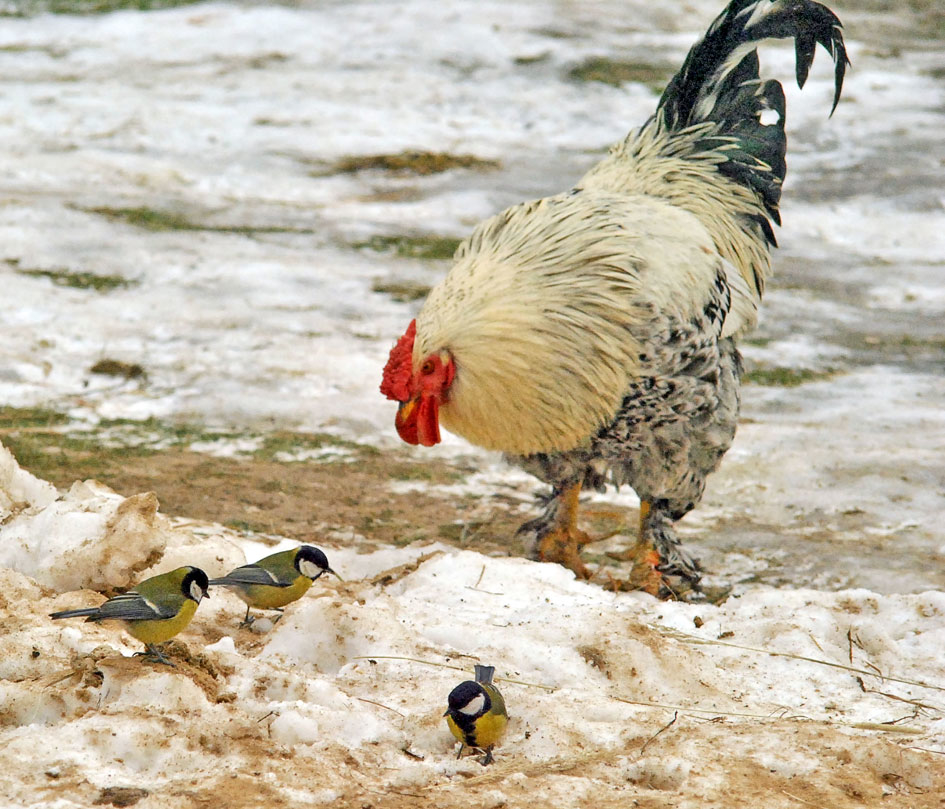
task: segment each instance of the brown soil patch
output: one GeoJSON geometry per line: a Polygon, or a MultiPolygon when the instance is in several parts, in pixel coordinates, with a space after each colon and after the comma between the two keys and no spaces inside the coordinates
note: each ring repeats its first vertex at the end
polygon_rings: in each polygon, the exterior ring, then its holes
{"type": "MultiPolygon", "coordinates": [[[[527,549],[515,530],[538,509],[502,494],[445,496],[420,489],[400,494],[390,491],[391,482],[414,481],[422,484],[447,485],[463,482],[476,467],[432,459],[418,462],[399,452],[361,453],[355,462],[286,462],[256,458],[219,458],[180,448],[149,452],[99,447],[72,449],[52,441],[42,464],[30,463],[36,451],[19,453],[15,432],[2,438],[24,468],[64,489],[75,481],[92,477],[125,496],[154,491],[162,513],[215,522],[250,532],[271,534],[316,544],[330,535],[334,543],[348,537],[362,553],[387,545],[403,546],[437,541],[493,555],[525,556],[527,549]]],[[[582,523],[594,534],[605,534],[615,530],[617,511],[599,508],[582,508],[582,523]]],[[[35,433],[29,437],[33,443],[40,437],[35,433]]]]}
{"type": "MultiPolygon", "coordinates": [[[[157,495],[162,513],[212,521],[236,528],[317,543],[329,533],[356,536],[365,551],[387,544],[401,545],[438,540],[489,552],[523,553],[522,543],[514,539],[515,529],[525,518],[498,497],[487,502],[475,497],[444,497],[417,491],[397,495],[389,490],[391,481],[410,480],[447,484],[462,480],[469,471],[438,462],[416,464],[394,455],[363,458],[354,463],[283,463],[268,460],[217,458],[178,448],[156,453],[117,455],[103,464],[99,455],[93,477],[125,496],[151,491],[157,495]]],[[[59,487],[69,486],[75,479],[84,477],[83,459],[64,453],[62,466],[46,478],[59,487]]]]}

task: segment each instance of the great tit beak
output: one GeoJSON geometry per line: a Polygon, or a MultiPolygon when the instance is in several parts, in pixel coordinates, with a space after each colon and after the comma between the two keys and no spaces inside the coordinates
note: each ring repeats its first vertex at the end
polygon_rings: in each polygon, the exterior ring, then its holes
{"type": "Polygon", "coordinates": [[[332,569],[327,567],[326,572],[327,572],[335,576],[340,581],[344,584],[344,579],[336,572],[332,569]]]}
{"type": "Polygon", "coordinates": [[[447,709],[442,716],[445,717],[449,715],[451,710],[447,709]]]}

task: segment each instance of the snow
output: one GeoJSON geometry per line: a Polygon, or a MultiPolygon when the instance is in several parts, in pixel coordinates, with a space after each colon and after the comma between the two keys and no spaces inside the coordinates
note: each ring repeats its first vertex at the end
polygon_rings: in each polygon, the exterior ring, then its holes
{"type": "MultiPolygon", "coordinates": [[[[626,757],[629,740],[654,733],[673,716],[699,730],[698,718],[716,718],[756,731],[732,749],[785,780],[809,778],[823,765],[814,750],[785,743],[777,729],[790,724],[839,731],[834,741],[870,771],[899,774],[915,788],[929,789],[941,780],[906,747],[945,752],[945,668],[940,651],[945,643],[945,592],[884,595],[865,590],[824,591],[750,586],[720,605],[661,602],[639,593],[616,594],[579,580],[558,566],[431,545],[420,558],[416,549],[388,549],[361,557],[343,548],[327,548],[330,560],[347,581],[322,580],[262,635],[237,628],[243,605],[228,592],[217,589],[182,636],[194,654],[204,655],[215,673],[216,697],[180,663],[177,671],[127,658],[136,643],[112,627],[47,620],[51,610],[95,602],[95,596],[64,584],[61,595],[26,576],[38,567],[30,557],[12,557],[1,570],[4,597],[18,605],[17,626],[0,640],[0,712],[6,726],[5,777],[25,779],[15,793],[18,806],[41,805],[31,789],[39,773],[78,771],[97,789],[144,780],[152,790],[240,767],[241,750],[219,760],[212,740],[195,752],[194,740],[209,727],[244,728],[264,722],[271,756],[317,757],[337,749],[370,751],[376,765],[392,771],[387,786],[417,788],[479,767],[451,756],[452,741],[439,715],[451,686],[470,673],[473,660],[496,664],[513,721],[499,761],[555,764],[566,749],[620,752],[621,780],[665,792],[690,791],[704,774],[698,738],[690,738],[671,751],[626,757]],[[374,571],[409,563],[417,565],[389,584],[371,584],[374,571]],[[903,722],[906,742],[878,739],[886,722],[903,722]]],[[[180,526],[165,535],[168,558],[207,539],[205,531],[180,526]]],[[[315,805],[332,801],[323,784],[293,785],[299,800],[315,805]]],[[[25,544],[38,546],[45,539],[43,523],[33,520],[20,527],[25,544]]],[[[72,564],[77,578],[95,581],[97,563],[91,555],[72,564]]],[[[217,526],[215,546],[240,546],[241,538],[217,526]]],[[[209,575],[222,575],[234,562],[204,557],[209,575]]],[[[100,533],[88,542],[105,551],[109,537],[100,533]]],[[[582,789],[591,792],[601,779],[590,777],[582,789]]],[[[62,806],[84,805],[77,797],[62,806]]]]}
{"type": "Polygon", "coordinates": [[[56,491],[54,486],[37,478],[19,467],[9,450],[4,447],[0,450],[0,494],[0,516],[5,522],[16,509],[22,508],[22,504],[45,506],[56,499],[56,491]]]}
{"type": "MultiPolygon", "coordinates": [[[[783,749],[767,725],[812,724],[845,729],[839,737],[851,752],[876,742],[879,723],[906,720],[909,745],[945,752],[945,668],[939,652],[945,643],[945,592],[883,595],[863,589],[834,592],[750,586],[720,605],[659,602],[640,593],[617,594],[581,581],[559,566],[433,546],[423,550],[389,548],[363,557],[343,548],[328,549],[331,562],[347,582],[321,581],[261,635],[236,628],[243,606],[228,592],[217,590],[182,637],[210,660],[224,701],[214,701],[190,675],[124,658],[136,645],[113,627],[48,621],[47,611],[96,602],[69,581],[34,581],[60,567],[44,521],[19,517],[13,522],[25,547],[48,548],[49,568],[24,553],[6,558],[2,571],[4,597],[18,604],[17,628],[2,637],[0,711],[8,728],[5,760],[10,773],[63,771],[72,766],[99,789],[141,777],[154,786],[197,777],[223,765],[210,751],[194,754],[185,740],[211,724],[265,722],[272,747],[300,756],[319,755],[324,747],[374,750],[379,762],[396,770],[396,785],[412,787],[470,770],[450,756],[451,739],[438,715],[452,686],[478,661],[495,662],[514,722],[500,754],[502,760],[539,763],[556,760],[565,745],[585,750],[623,750],[631,728],[656,727],[675,711],[685,717],[716,716],[757,728],[748,754],[768,771],[789,779],[808,777],[820,764],[809,749],[783,749]],[[378,571],[413,562],[416,566],[388,585],[370,583],[378,571]],[[93,681],[76,688],[84,660],[92,662],[93,681]],[[160,730],[161,718],[173,717],[174,736],[160,730]],[[402,761],[404,748],[423,760],[402,761]],[[43,744],[53,728],[55,742],[43,744]]],[[[678,753],[625,760],[623,778],[651,789],[673,792],[691,787],[697,755],[678,753]]],[[[151,523],[167,549],[155,571],[178,563],[181,551],[208,543],[207,527],[179,524],[172,529],[151,523]]],[[[937,776],[881,743],[865,766],[902,774],[916,788],[931,788],[937,776]]],[[[99,582],[101,556],[114,552],[101,526],[86,530],[87,553],[69,564],[76,581],[99,582]]],[[[68,526],[70,509],[109,494],[99,484],[77,501],[77,485],[45,508],[68,526]]],[[[260,549],[218,525],[211,536],[214,549],[244,547],[257,557],[260,549]]],[[[205,552],[202,563],[211,576],[224,574],[235,562],[205,552]]],[[[125,551],[150,556],[155,547],[141,542],[125,551]]],[[[324,802],[326,794],[303,791],[306,801],[324,802]]],[[[28,480],[28,473],[13,468],[6,479],[28,480]]],[[[35,805],[27,791],[17,793],[20,806],[35,805]]],[[[111,493],[108,501],[134,502],[111,493]]]]}
{"type": "MultiPolygon", "coordinates": [[[[841,104],[828,120],[833,75],[821,51],[803,93],[791,87],[791,49],[763,54],[764,68],[786,80],[790,149],[775,277],[766,296],[758,342],[744,345],[749,366],[803,368],[834,374],[797,387],[745,386],[740,433],[698,508],[680,527],[710,570],[745,579],[722,605],[664,603],[582,582],[556,566],[433,545],[356,553],[339,540],[323,548],[345,582],[322,579],[280,619],[238,629],[244,606],[232,593],[215,591],[180,638],[187,647],[172,670],[131,658],[141,645],[115,627],[47,619],[54,610],[85,606],[158,572],[196,563],[213,576],[292,544],[160,512],[154,494],[120,495],[91,479],[57,492],[0,449],[0,790],[11,807],[88,807],[105,788],[142,786],[139,807],[207,805],[400,805],[513,806],[645,801],[682,808],[724,804],[737,788],[750,806],[919,806],[945,791],[945,596],[941,590],[945,488],[942,346],[945,203],[941,184],[945,49],[904,11],[887,30],[881,16],[841,7],[853,63],[841,104]],[[479,662],[496,665],[513,720],[493,769],[458,759],[441,716],[447,693],[479,662]],[[790,577],[764,580],[767,560],[788,556],[790,577]],[[906,340],[930,349],[913,359],[899,352],[906,340]]],[[[160,12],[6,17],[0,35],[0,268],[6,304],[0,311],[0,400],[9,405],[49,407],[91,430],[107,419],[167,418],[258,432],[270,427],[324,431],[385,449],[394,445],[392,405],[377,394],[380,367],[417,306],[371,292],[377,278],[434,283],[446,266],[351,248],[373,235],[418,232],[460,237],[504,205],[566,188],[656,103],[650,88],[569,82],[566,70],[591,55],[676,65],[722,3],[688,1],[685,14],[649,3],[407,2],[205,3],[160,12]],[[336,158],[421,148],[498,159],[499,170],[405,178],[330,172],[336,158]],[[194,227],[150,230],[95,212],[142,207],[182,214],[194,227]],[[129,284],[104,293],[57,284],[47,273],[118,275],[129,284]],[[105,356],[143,364],[147,379],[106,379],[88,369],[105,356]]],[[[499,491],[526,504],[534,485],[527,476],[450,436],[421,457],[469,460],[480,471],[451,486],[392,480],[392,493],[420,488],[443,497],[499,491]]],[[[193,450],[236,459],[259,448],[260,438],[239,436],[193,442],[193,450]]],[[[278,457],[302,463],[347,456],[328,447],[278,457]]],[[[606,501],[634,507],[635,495],[622,491],[606,501]]]]}
{"type": "Polygon", "coordinates": [[[8,513],[0,530],[0,566],[27,574],[40,584],[61,591],[88,589],[106,590],[130,588],[144,570],[144,577],[175,568],[182,564],[221,559],[242,563],[242,551],[221,538],[176,536],[172,523],[158,512],[158,502],[154,493],[144,493],[125,498],[96,481],[77,481],[58,498],[54,488],[21,469],[7,449],[0,451],[0,477],[9,482],[0,497],[16,504],[16,509],[8,513]],[[159,568],[152,568],[155,559],[163,560],[159,568]]]}

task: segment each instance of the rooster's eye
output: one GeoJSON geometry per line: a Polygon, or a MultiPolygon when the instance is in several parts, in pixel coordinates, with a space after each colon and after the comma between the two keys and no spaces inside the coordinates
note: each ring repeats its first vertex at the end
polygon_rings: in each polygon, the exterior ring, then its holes
{"type": "Polygon", "coordinates": [[[421,374],[428,375],[434,372],[434,364],[432,360],[428,360],[424,362],[421,368],[421,374]]]}

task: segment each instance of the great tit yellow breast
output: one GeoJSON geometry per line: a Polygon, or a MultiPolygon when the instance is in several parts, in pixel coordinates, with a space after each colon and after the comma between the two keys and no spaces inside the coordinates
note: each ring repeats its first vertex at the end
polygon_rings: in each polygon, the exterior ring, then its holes
{"type": "Polygon", "coordinates": [[[261,584],[251,584],[232,587],[233,591],[250,607],[265,609],[281,608],[301,598],[312,585],[312,578],[299,574],[289,587],[280,587],[261,584]]]}
{"type": "Polygon", "coordinates": [[[192,619],[198,606],[197,602],[190,599],[184,599],[181,607],[176,615],[170,618],[164,619],[125,621],[121,622],[131,636],[146,644],[159,644],[172,638],[188,626],[192,619]]]}
{"type": "Polygon", "coordinates": [[[472,743],[468,740],[466,732],[458,725],[454,719],[452,714],[447,714],[446,718],[448,727],[455,738],[464,744],[470,745],[472,743]]]}
{"type": "Polygon", "coordinates": [[[498,744],[505,732],[509,718],[503,713],[489,711],[476,721],[471,734],[472,740],[466,743],[471,746],[486,750],[498,744]]]}

